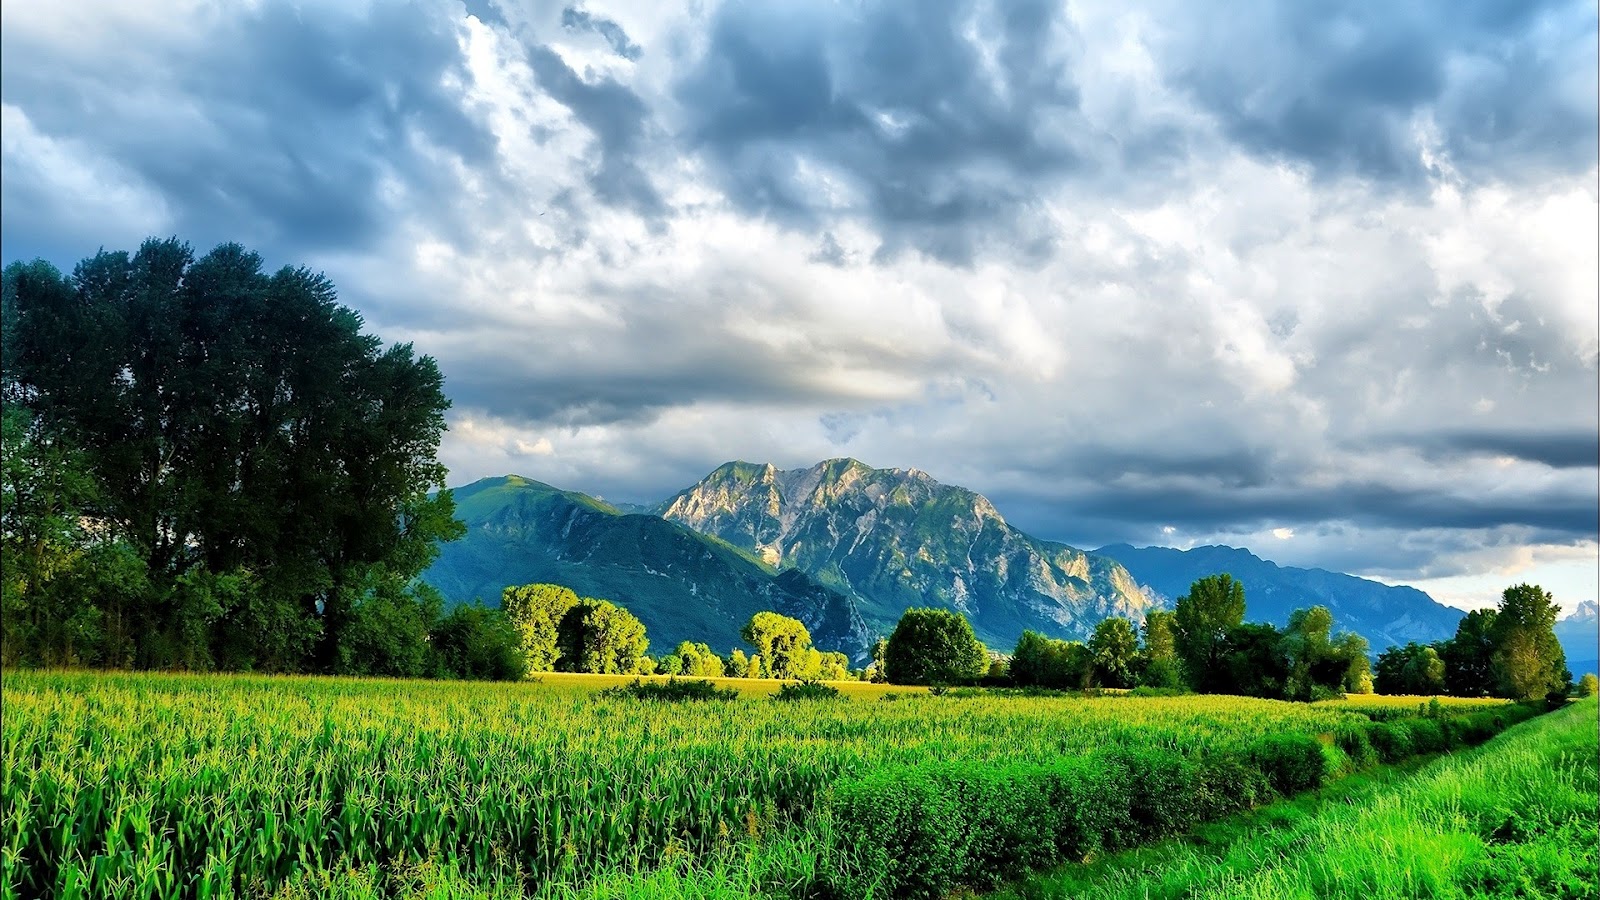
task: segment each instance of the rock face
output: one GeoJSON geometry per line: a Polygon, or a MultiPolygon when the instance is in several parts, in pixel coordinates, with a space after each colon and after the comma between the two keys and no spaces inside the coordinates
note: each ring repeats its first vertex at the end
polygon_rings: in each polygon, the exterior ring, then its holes
{"type": "Polygon", "coordinates": [[[770,565],[800,571],[855,599],[868,624],[879,634],[887,633],[905,609],[920,606],[949,607],[969,617],[980,639],[996,650],[1009,651],[1025,628],[1058,637],[1086,637],[1103,618],[1119,614],[1140,622],[1152,601],[1118,562],[1061,544],[1037,540],[1010,526],[985,497],[963,488],[943,485],[916,469],[874,469],[852,459],[834,459],[804,469],[780,470],[771,465],[730,462],[656,508],[660,516],[753,553],[770,565]]]}
{"type": "Polygon", "coordinates": [[[1329,570],[1284,567],[1258,557],[1247,550],[1223,546],[1206,546],[1183,550],[1161,547],[1138,548],[1119,543],[1095,551],[1120,561],[1140,583],[1160,595],[1169,605],[1185,594],[1196,579],[1219,573],[1231,574],[1245,586],[1246,619],[1284,626],[1292,610],[1322,604],[1332,612],[1337,629],[1353,631],[1367,638],[1374,654],[1392,645],[1413,641],[1428,642],[1452,637],[1464,611],[1439,603],[1420,590],[1404,586],[1392,586],[1329,570]]]}
{"type": "Polygon", "coordinates": [[[505,586],[537,582],[561,583],[581,595],[608,599],[631,610],[646,626],[652,653],[666,653],[683,640],[707,642],[720,654],[743,644],[738,631],[756,611],[773,610],[804,621],[819,649],[843,651],[858,663],[868,659],[871,636],[853,600],[797,572],[779,572],[729,544],[651,515],[626,514],[594,498],[514,475],[482,480],[454,491],[458,517],[468,525],[466,537],[441,545],[441,555],[422,577],[452,602],[468,602],[476,598],[496,606],[505,586]]]}

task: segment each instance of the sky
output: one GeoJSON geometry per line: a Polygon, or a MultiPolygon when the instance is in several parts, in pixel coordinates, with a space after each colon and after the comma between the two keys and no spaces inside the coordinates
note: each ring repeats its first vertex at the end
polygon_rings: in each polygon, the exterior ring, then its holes
{"type": "Polygon", "coordinates": [[[453,403],[441,456],[455,485],[510,472],[626,502],[661,500],[732,458],[796,467],[847,455],[879,467],[913,467],[987,494],[1015,526],[1088,549],[1111,543],[1247,546],[1266,558],[1415,585],[1456,606],[1486,605],[1510,582],[1543,583],[1566,608],[1596,597],[1600,550],[1600,424],[1597,420],[1597,40],[1594,2],[1229,3],[1227,14],[1187,2],[502,2],[328,3],[63,0],[0,7],[0,257],[72,264],[95,252],[176,234],[202,251],[237,240],[270,262],[324,271],[375,333],[438,359],[453,403]]]}

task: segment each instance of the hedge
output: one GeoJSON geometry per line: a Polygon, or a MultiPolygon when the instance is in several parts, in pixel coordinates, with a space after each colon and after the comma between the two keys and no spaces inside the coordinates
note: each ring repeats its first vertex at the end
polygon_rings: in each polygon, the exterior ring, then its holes
{"type": "Polygon", "coordinates": [[[958,887],[988,889],[1025,872],[1142,844],[1191,830],[1195,825],[1317,787],[1340,771],[1480,742],[1509,725],[1538,714],[1527,706],[1509,706],[1449,717],[1356,722],[1327,736],[1327,743],[1306,735],[1267,735],[1241,751],[1192,758],[1170,750],[1117,748],[1041,764],[942,763],[880,770],[836,785],[829,800],[840,870],[827,888],[846,897],[942,898],[958,887]]]}

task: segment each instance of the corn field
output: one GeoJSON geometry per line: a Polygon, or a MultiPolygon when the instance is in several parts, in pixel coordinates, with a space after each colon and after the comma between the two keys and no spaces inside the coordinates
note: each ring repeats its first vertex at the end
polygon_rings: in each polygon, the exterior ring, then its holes
{"type": "Polygon", "coordinates": [[[0,893],[3,897],[188,898],[332,895],[317,888],[354,873],[448,871],[473,891],[512,890],[530,896],[558,896],[623,876],[633,878],[805,841],[807,830],[828,827],[822,804],[832,784],[888,767],[944,762],[1046,763],[1108,747],[1161,748],[1187,755],[1227,752],[1267,734],[1329,735],[1357,715],[1333,704],[1313,706],[1225,697],[1107,698],[899,696],[892,702],[860,699],[787,704],[754,698],[691,704],[653,704],[595,697],[583,682],[503,684],[201,675],[10,673],[3,675],[3,834],[0,838],[0,893]]]}

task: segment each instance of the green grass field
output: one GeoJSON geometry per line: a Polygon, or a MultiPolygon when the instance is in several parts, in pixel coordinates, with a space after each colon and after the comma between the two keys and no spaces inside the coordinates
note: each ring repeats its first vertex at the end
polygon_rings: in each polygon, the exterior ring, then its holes
{"type": "Polygon", "coordinates": [[[1379,749],[1478,740],[1525,714],[1519,706],[1449,704],[1462,718],[1403,727],[1345,709],[1226,697],[1119,697],[931,696],[921,691],[850,684],[841,700],[779,703],[760,695],[776,684],[733,680],[745,695],[736,700],[671,705],[595,696],[597,689],[629,679],[548,675],[539,683],[507,684],[237,676],[5,673],[0,871],[4,897],[751,897],[941,896],[955,885],[990,886],[1028,870],[1147,842],[1358,769],[1379,749]]]}

